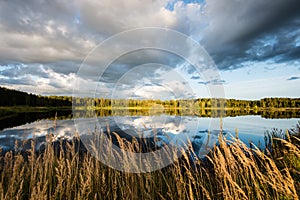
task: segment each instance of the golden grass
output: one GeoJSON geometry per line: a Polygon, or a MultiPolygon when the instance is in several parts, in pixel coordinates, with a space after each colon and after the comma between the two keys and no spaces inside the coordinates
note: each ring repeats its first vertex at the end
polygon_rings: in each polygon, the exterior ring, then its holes
{"type": "MultiPolygon", "coordinates": [[[[104,165],[88,153],[80,155],[76,149],[74,143],[66,143],[66,151],[60,151],[58,156],[53,145],[49,143],[44,153],[37,155],[34,150],[34,141],[31,149],[28,153],[28,159],[19,153],[15,154],[9,152],[0,158],[0,199],[104,199],[224,199],[298,199],[300,194],[300,141],[298,136],[288,135],[287,139],[273,139],[272,151],[265,153],[257,149],[250,149],[237,138],[229,142],[220,136],[219,143],[204,161],[193,163],[189,162],[189,153],[183,152],[182,158],[168,167],[150,173],[136,174],[126,173],[115,170],[104,165]]],[[[137,149],[136,144],[120,144],[125,148],[137,149]]]]}

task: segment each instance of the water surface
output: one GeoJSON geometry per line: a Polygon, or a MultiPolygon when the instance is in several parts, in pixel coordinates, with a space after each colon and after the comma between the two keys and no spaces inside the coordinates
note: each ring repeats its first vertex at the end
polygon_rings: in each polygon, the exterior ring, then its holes
{"type": "MultiPolygon", "coordinates": [[[[266,131],[271,131],[275,128],[285,130],[296,126],[300,118],[264,118],[259,115],[251,115],[219,118],[215,118],[195,116],[175,116],[162,114],[153,116],[109,116],[82,118],[77,118],[73,119],[70,114],[64,116],[62,112],[59,116],[49,118],[46,114],[39,114],[40,119],[35,115],[32,117],[22,118],[24,121],[18,121],[17,125],[11,127],[12,123],[7,123],[7,121],[15,121],[21,118],[20,116],[8,118],[0,121],[2,129],[0,132],[0,145],[5,151],[13,148],[16,141],[21,142],[28,139],[35,138],[44,138],[38,142],[46,142],[44,135],[52,133],[56,139],[61,138],[71,139],[77,132],[80,136],[92,134],[96,132],[106,131],[109,125],[112,133],[116,127],[130,135],[142,137],[150,137],[155,134],[159,139],[157,146],[161,143],[171,143],[177,145],[184,145],[187,141],[191,141],[199,147],[204,143],[210,142],[214,142],[220,132],[220,124],[222,124],[223,135],[229,138],[236,135],[235,134],[237,128],[239,138],[248,145],[251,142],[263,149],[265,145],[265,135],[266,131]],[[28,119],[27,123],[23,119],[28,119]]],[[[53,117],[53,112],[49,114],[53,117]]]]}

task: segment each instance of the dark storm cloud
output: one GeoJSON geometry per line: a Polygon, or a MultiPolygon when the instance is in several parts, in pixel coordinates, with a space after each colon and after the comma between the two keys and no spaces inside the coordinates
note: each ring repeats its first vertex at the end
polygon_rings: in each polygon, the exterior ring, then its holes
{"type": "Polygon", "coordinates": [[[273,58],[277,61],[295,60],[299,58],[299,52],[300,46],[299,41],[297,45],[297,40],[299,40],[300,31],[298,27],[300,27],[300,18],[284,24],[283,27],[280,27],[273,31],[265,34],[259,37],[255,41],[251,43],[251,48],[247,51],[248,55],[253,57],[253,59],[262,60],[273,58]]]}
{"type": "Polygon", "coordinates": [[[260,19],[259,15],[265,14],[264,19],[260,20],[249,29],[246,33],[242,34],[234,39],[235,42],[243,43],[263,34],[275,31],[276,32],[279,27],[288,25],[289,21],[300,16],[300,1],[296,0],[290,0],[284,1],[278,0],[276,1],[266,0],[258,7],[254,7],[248,10],[247,16],[241,17],[245,20],[250,19],[248,18],[252,17],[260,19]]]}
{"type": "Polygon", "coordinates": [[[294,0],[283,1],[279,0],[251,1],[242,0],[238,2],[234,1],[216,1],[221,5],[217,8],[212,1],[207,6],[216,7],[211,14],[206,34],[203,38],[202,42],[212,56],[217,65],[221,69],[231,69],[243,66],[243,62],[250,61],[258,61],[271,59],[275,59],[274,61],[280,62],[296,60],[299,58],[299,46],[294,46],[299,35],[300,1],[294,0]],[[274,37],[276,44],[268,44],[269,37],[274,37]],[[217,16],[212,16],[214,12],[217,16]]]}
{"type": "Polygon", "coordinates": [[[297,40],[299,40],[300,31],[297,27],[300,27],[300,20],[294,20],[293,22],[287,23],[283,26],[279,27],[275,30],[257,36],[248,40],[243,43],[233,43],[221,49],[216,52],[211,52],[211,54],[218,67],[221,69],[231,69],[236,68],[243,67],[243,63],[249,61],[253,62],[258,61],[268,61],[268,60],[279,63],[280,62],[291,62],[299,60],[300,56],[300,46],[299,41],[297,45],[297,40]]]}

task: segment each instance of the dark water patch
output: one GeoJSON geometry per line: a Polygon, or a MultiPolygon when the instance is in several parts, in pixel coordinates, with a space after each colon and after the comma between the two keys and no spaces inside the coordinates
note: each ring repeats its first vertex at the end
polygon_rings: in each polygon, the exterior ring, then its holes
{"type": "Polygon", "coordinates": [[[2,130],[6,128],[10,128],[33,122],[44,119],[52,119],[54,120],[56,116],[58,118],[56,119],[72,118],[72,111],[70,110],[52,110],[54,111],[42,112],[35,112],[15,113],[11,112],[5,111],[7,112],[2,112],[2,118],[0,121],[0,130],[2,130]]]}

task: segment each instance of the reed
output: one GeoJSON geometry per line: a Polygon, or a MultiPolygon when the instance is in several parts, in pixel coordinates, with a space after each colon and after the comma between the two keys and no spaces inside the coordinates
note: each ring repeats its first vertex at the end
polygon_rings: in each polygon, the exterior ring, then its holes
{"type": "MultiPolygon", "coordinates": [[[[91,199],[298,199],[300,194],[300,134],[299,125],[296,129],[290,130],[281,135],[281,131],[275,130],[266,134],[269,143],[265,152],[257,148],[249,148],[236,137],[229,141],[220,136],[218,144],[202,161],[192,162],[189,158],[193,151],[183,153],[181,158],[165,168],[149,173],[136,174],[121,172],[108,167],[97,160],[89,153],[80,154],[75,144],[80,138],[74,138],[72,143],[65,143],[61,140],[59,152],[50,141],[44,152],[37,155],[34,149],[35,145],[32,141],[32,147],[27,153],[27,157],[17,152],[8,152],[0,158],[0,199],[91,199]]],[[[140,151],[139,145],[134,139],[131,144],[118,137],[119,146],[129,151],[140,151]]],[[[132,161],[128,158],[126,162],[132,161]]]]}

